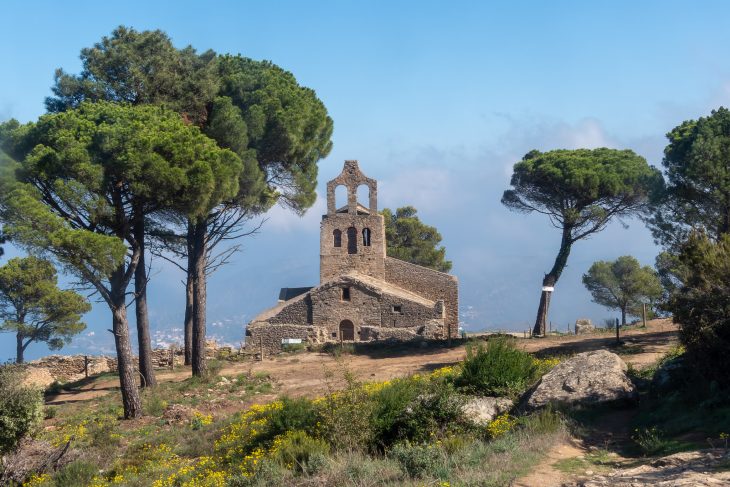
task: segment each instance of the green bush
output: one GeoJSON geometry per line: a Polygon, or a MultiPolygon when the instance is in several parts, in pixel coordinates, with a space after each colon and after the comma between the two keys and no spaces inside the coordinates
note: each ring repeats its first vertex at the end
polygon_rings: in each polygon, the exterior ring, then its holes
{"type": "Polygon", "coordinates": [[[457,386],[471,393],[492,396],[507,396],[514,397],[520,394],[537,379],[538,368],[530,354],[516,348],[510,339],[501,337],[488,340],[486,347],[480,344],[476,347],[468,345],[466,358],[462,365],[460,374],[456,377],[455,382],[457,386]]]}
{"type": "Polygon", "coordinates": [[[370,420],[373,403],[365,389],[354,378],[350,373],[346,371],[345,378],[347,385],[345,389],[327,394],[318,404],[318,411],[321,418],[319,432],[336,450],[363,450],[367,448],[372,438],[372,428],[370,420]]]}
{"type": "Polygon", "coordinates": [[[63,467],[53,477],[53,485],[56,487],[76,487],[85,485],[89,485],[94,477],[98,472],[98,466],[81,460],[76,460],[63,467]]]}
{"type": "Polygon", "coordinates": [[[727,353],[730,348],[730,236],[725,236],[717,242],[713,242],[703,235],[692,235],[682,247],[678,257],[683,270],[683,284],[679,290],[671,295],[668,308],[672,313],[676,322],[680,323],[680,339],[686,348],[688,361],[709,379],[716,381],[724,387],[730,387],[730,363],[727,359],[727,353]]]}
{"type": "Polygon", "coordinates": [[[285,396],[281,399],[283,406],[281,409],[273,411],[267,424],[268,431],[271,438],[293,430],[301,430],[308,433],[313,433],[317,423],[318,415],[316,408],[310,399],[302,398],[290,398],[285,396]]]}
{"type": "Polygon", "coordinates": [[[163,414],[169,403],[163,398],[163,396],[157,388],[149,389],[149,388],[144,391],[142,399],[143,401],[143,409],[145,413],[150,416],[159,417],[163,414]]]}
{"type": "Polygon", "coordinates": [[[442,462],[442,452],[433,444],[412,444],[409,442],[403,442],[395,445],[390,451],[390,456],[398,462],[403,472],[413,478],[419,478],[427,476],[433,473],[439,467],[442,462]]]}
{"type": "Polygon", "coordinates": [[[318,469],[322,464],[321,459],[329,453],[330,449],[329,445],[323,440],[315,438],[303,431],[295,430],[278,437],[273,443],[271,454],[271,459],[286,467],[300,473],[318,469]]]}
{"type": "Polygon", "coordinates": [[[461,431],[467,426],[461,422],[462,399],[455,392],[452,385],[443,381],[432,382],[413,377],[395,380],[372,396],[373,404],[371,423],[373,431],[372,445],[374,450],[382,451],[397,442],[405,441],[416,442],[425,442],[444,435],[461,431]]]}
{"type": "Polygon", "coordinates": [[[0,454],[12,451],[23,437],[33,433],[43,419],[43,397],[41,391],[24,385],[23,380],[24,372],[22,368],[12,365],[0,366],[0,420],[0,454]]]}

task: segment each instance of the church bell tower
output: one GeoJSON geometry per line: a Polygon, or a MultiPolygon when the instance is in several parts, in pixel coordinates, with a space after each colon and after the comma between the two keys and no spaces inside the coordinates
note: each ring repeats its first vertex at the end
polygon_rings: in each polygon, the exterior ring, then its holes
{"type": "Polygon", "coordinates": [[[321,224],[320,251],[320,283],[326,282],[353,271],[380,279],[384,279],[386,250],[384,217],[378,213],[377,202],[377,181],[366,176],[360,171],[357,160],[347,160],[339,176],[327,183],[327,214],[323,216],[321,224]],[[344,186],[347,192],[347,204],[340,208],[336,207],[335,193],[338,186],[344,186]],[[358,188],[363,185],[368,188],[369,196],[367,206],[357,201],[358,188]]]}

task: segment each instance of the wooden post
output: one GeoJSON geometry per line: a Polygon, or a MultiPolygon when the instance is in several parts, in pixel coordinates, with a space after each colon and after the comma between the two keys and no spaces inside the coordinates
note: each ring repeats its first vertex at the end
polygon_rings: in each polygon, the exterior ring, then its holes
{"type": "Polygon", "coordinates": [[[642,303],[643,307],[642,312],[642,316],[643,326],[645,329],[647,325],[646,320],[646,303],[642,303]]]}
{"type": "Polygon", "coordinates": [[[85,355],[84,358],[84,368],[85,378],[88,378],[89,374],[88,375],[88,370],[89,360],[87,355],[85,355]]]}
{"type": "Polygon", "coordinates": [[[616,326],[616,343],[617,345],[620,344],[619,329],[620,331],[620,322],[618,318],[617,317],[615,322],[616,326]]]}

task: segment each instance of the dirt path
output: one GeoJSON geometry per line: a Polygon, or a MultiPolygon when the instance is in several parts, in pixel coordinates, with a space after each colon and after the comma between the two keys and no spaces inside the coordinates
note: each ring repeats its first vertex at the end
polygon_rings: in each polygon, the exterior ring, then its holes
{"type": "MultiPolygon", "coordinates": [[[[261,362],[251,362],[229,363],[220,373],[224,375],[265,372],[277,383],[276,393],[294,396],[317,396],[327,391],[328,387],[340,387],[343,383],[342,372],[345,368],[362,381],[380,381],[417,373],[425,373],[441,367],[454,364],[465,358],[465,346],[450,348],[433,345],[423,348],[375,349],[369,354],[346,354],[337,359],[326,353],[304,353],[281,356],[261,362]]],[[[676,343],[676,327],[668,320],[653,320],[646,328],[627,331],[621,336],[625,343],[618,352],[628,352],[623,357],[625,361],[639,367],[652,363],[676,343]]],[[[519,345],[528,351],[543,355],[564,355],[611,347],[616,340],[610,333],[596,333],[588,335],[553,336],[541,339],[518,339],[519,345]]],[[[69,391],[65,390],[47,400],[50,405],[91,400],[118,389],[118,378],[91,381],[69,391]]],[[[190,376],[190,368],[180,368],[174,371],[158,371],[158,381],[181,381],[190,376]]]]}

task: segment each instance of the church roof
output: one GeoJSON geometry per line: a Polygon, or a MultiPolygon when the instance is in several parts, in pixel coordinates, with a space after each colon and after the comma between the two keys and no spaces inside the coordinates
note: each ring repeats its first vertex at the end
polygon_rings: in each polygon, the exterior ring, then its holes
{"type": "Polygon", "coordinates": [[[284,288],[280,289],[279,297],[279,301],[287,301],[295,297],[305,293],[312,289],[313,289],[313,285],[308,287],[284,288]]]}
{"type": "MultiPolygon", "coordinates": [[[[370,209],[364,206],[360,203],[358,201],[357,205],[356,210],[357,208],[357,214],[364,214],[369,215],[370,213],[370,209]]],[[[346,205],[336,210],[336,213],[347,213],[348,211],[348,206],[346,205]]]]}
{"type": "Polygon", "coordinates": [[[430,300],[386,281],[356,272],[351,272],[312,288],[283,288],[282,291],[285,289],[308,289],[303,292],[264,311],[255,317],[251,322],[256,322],[267,321],[275,316],[286,307],[302,300],[310,293],[316,293],[320,290],[326,289],[330,287],[350,283],[359,285],[374,292],[388,294],[427,307],[431,307],[435,306],[435,301],[430,300]]]}

